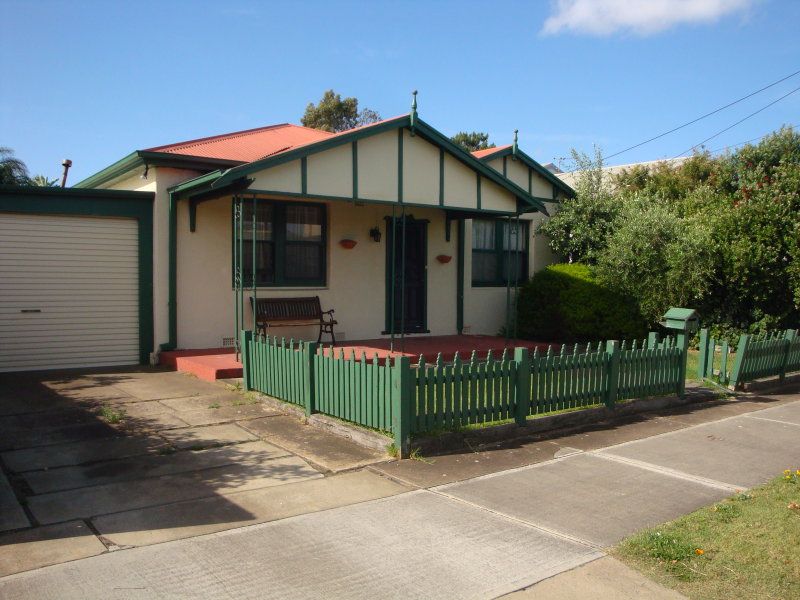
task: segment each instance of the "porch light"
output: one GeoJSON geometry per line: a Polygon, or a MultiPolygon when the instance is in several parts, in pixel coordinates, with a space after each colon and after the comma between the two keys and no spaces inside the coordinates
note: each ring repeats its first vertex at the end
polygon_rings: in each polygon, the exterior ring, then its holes
{"type": "Polygon", "coordinates": [[[369,230],[369,235],[372,240],[377,243],[379,243],[381,239],[381,233],[380,229],[376,226],[369,230]]]}
{"type": "Polygon", "coordinates": [[[450,262],[452,260],[452,256],[448,255],[442,255],[444,254],[436,256],[436,260],[442,264],[446,264],[450,262]]]}
{"type": "Polygon", "coordinates": [[[339,243],[342,248],[347,249],[351,249],[355,247],[357,243],[357,241],[350,239],[342,239],[339,243]]]}

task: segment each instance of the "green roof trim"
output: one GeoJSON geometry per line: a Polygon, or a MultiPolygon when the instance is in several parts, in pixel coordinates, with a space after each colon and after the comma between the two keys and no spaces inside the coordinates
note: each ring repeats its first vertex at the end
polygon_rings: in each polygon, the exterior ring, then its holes
{"type": "Polygon", "coordinates": [[[237,161],[171,153],[137,150],[102,170],[72,186],[76,188],[94,188],[120,177],[136,169],[144,166],[184,168],[202,170],[210,170],[222,167],[231,167],[243,164],[241,161],[237,161]]]}
{"type": "Polygon", "coordinates": [[[495,152],[486,155],[477,160],[486,163],[492,160],[502,157],[512,156],[521,160],[524,164],[538,173],[568,196],[573,197],[575,193],[574,189],[557,177],[551,172],[531,157],[517,147],[515,153],[513,145],[499,149],[495,152]]]}
{"type": "MultiPolygon", "coordinates": [[[[404,128],[410,128],[412,122],[409,114],[372,125],[363,127],[283,152],[255,161],[237,166],[225,171],[211,184],[211,188],[224,188],[233,182],[241,179],[252,173],[282,164],[384,132],[404,128]]],[[[420,119],[414,122],[414,133],[446,151],[468,167],[509,191],[525,204],[519,212],[539,211],[548,214],[545,204],[540,200],[461,148],[444,135],[420,119]]],[[[200,186],[205,185],[206,181],[199,178],[184,183],[200,186]]],[[[185,192],[192,186],[182,188],[185,192]]]]}

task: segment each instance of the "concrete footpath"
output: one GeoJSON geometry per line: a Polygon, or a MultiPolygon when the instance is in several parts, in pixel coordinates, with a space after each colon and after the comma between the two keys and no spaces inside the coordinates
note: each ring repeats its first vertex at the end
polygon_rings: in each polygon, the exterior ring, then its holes
{"type": "MultiPolygon", "coordinates": [[[[387,462],[271,488],[274,496],[261,496],[259,502],[272,514],[253,526],[234,512],[229,517],[245,526],[176,540],[173,530],[198,518],[181,512],[181,501],[157,507],[171,516],[132,511],[106,516],[97,529],[109,531],[121,544],[93,557],[0,577],[0,598],[375,598],[495,598],[510,594],[520,598],[679,598],[677,594],[652,583],[606,555],[605,549],[637,530],[669,520],[779,475],[785,468],[800,468],[800,389],[796,385],[774,393],[713,400],[597,426],[575,434],[546,436],[505,446],[476,447],[426,459],[387,462]]],[[[67,521],[56,524],[68,534],[72,525],[67,521]]],[[[226,520],[225,512],[215,512],[215,520],[226,520]]],[[[25,552],[22,539],[13,551],[25,552]]],[[[0,563],[9,559],[0,546],[0,563]]]]}

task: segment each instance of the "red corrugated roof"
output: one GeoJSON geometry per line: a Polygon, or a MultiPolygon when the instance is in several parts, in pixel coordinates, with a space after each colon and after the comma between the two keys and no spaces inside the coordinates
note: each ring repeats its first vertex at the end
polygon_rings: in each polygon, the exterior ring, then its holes
{"type": "Polygon", "coordinates": [[[146,151],[168,153],[245,162],[251,162],[279,152],[325,139],[336,134],[291,124],[285,123],[192,140],[146,149],[146,151]]]}
{"type": "Polygon", "coordinates": [[[511,144],[507,144],[507,145],[475,151],[471,153],[474,157],[479,159],[484,157],[495,153],[505,149],[511,147],[511,144]]]}

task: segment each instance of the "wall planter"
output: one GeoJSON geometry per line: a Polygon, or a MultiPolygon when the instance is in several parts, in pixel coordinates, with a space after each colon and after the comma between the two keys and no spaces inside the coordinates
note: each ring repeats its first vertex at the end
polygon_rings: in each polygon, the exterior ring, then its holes
{"type": "Polygon", "coordinates": [[[452,261],[452,256],[448,255],[437,255],[436,260],[442,264],[446,264],[452,261]]]}
{"type": "Polygon", "coordinates": [[[339,242],[339,243],[341,247],[348,250],[353,248],[357,245],[357,241],[350,239],[344,239],[339,242]]]}

